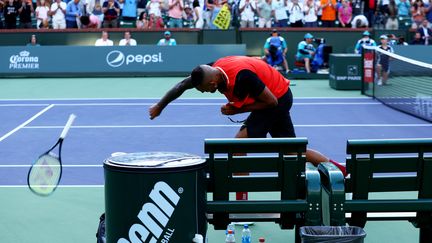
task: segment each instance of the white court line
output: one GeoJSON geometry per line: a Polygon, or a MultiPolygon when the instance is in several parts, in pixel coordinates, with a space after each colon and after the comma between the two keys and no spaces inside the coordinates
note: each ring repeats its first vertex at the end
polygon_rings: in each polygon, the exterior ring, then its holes
{"type": "MultiPolygon", "coordinates": [[[[240,127],[242,124],[223,125],[217,124],[211,125],[205,124],[207,125],[190,124],[192,125],[113,125],[91,126],[73,126],[72,129],[90,129],[121,128],[203,128],[224,127],[240,127]]],[[[316,124],[306,125],[308,124],[300,125],[294,125],[294,127],[311,127],[309,128],[318,127],[432,127],[432,124],[428,124],[423,124],[316,124]]],[[[59,129],[64,126],[27,126],[22,129],[59,129]]]]}
{"type": "MultiPolygon", "coordinates": [[[[159,100],[160,98],[161,97],[149,98],[143,98],[138,97],[134,98],[61,98],[39,99],[0,99],[0,101],[90,101],[111,100],[159,100]]],[[[360,97],[295,97],[294,100],[297,99],[373,99],[370,97],[366,97],[362,96],[360,97]]],[[[199,97],[191,98],[179,98],[175,100],[226,100],[226,98],[222,96],[220,97],[207,97],[197,98],[199,97]]]]}
{"type": "Polygon", "coordinates": [[[31,122],[44,113],[53,107],[55,106],[52,104],[40,111],[32,117],[12,130],[0,138],[0,142],[4,140],[11,135],[20,129],[24,127],[31,122]]]}
{"type": "MultiPolygon", "coordinates": [[[[54,106],[149,106],[155,103],[55,103],[54,106]]],[[[295,106],[302,105],[300,106],[321,105],[383,105],[379,102],[322,102],[304,102],[306,103],[298,102],[294,102],[293,105],[295,106]]],[[[215,103],[201,102],[199,103],[174,103],[168,104],[171,106],[219,106],[224,103],[215,103]]],[[[45,106],[49,104],[0,104],[0,107],[24,107],[45,106]]]]}

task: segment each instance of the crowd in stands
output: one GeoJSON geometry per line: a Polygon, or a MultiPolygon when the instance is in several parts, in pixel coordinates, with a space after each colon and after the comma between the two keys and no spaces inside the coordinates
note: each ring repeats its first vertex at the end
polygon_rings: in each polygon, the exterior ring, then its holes
{"type": "Polygon", "coordinates": [[[259,27],[333,27],[351,28],[368,27],[395,30],[409,23],[410,27],[416,29],[420,27],[424,20],[432,21],[432,0],[0,0],[0,28],[12,29],[17,28],[51,28],[55,29],[76,28],[116,28],[125,23],[131,23],[133,27],[144,29],[183,28],[218,28],[213,23],[223,5],[227,5],[231,14],[231,27],[259,27]]]}

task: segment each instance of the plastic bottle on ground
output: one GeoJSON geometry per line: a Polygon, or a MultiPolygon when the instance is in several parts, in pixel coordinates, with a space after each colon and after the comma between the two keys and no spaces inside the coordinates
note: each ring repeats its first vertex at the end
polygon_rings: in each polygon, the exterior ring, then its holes
{"type": "Polygon", "coordinates": [[[242,243],[251,243],[251,232],[248,225],[246,224],[245,224],[243,229],[242,232],[242,243]]]}
{"type": "Polygon", "coordinates": [[[234,234],[232,230],[228,230],[228,232],[226,236],[225,243],[235,243],[235,238],[234,234]]]}

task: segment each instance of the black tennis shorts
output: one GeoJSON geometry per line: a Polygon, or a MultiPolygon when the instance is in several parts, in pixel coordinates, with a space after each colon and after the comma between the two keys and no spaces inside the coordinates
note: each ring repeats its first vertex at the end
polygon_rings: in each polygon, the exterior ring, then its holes
{"type": "Polygon", "coordinates": [[[274,138],[281,137],[296,137],[294,127],[290,115],[290,110],[292,106],[293,100],[292,92],[291,92],[290,88],[283,96],[278,99],[278,106],[270,108],[251,112],[250,114],[241,128],[242,129],[247,129],[248,137],[251,138],[265,138],[268,133],[274,138]]]}

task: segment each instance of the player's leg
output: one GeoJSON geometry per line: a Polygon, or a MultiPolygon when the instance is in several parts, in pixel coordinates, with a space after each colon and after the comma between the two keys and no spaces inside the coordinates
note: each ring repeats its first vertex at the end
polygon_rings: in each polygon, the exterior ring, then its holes
{"type": "Polygon", "coordinates": [[[378,85],[382,85],[382,66],[381,64],[377,64],[376,67],[377,83],[378,85]]]}

